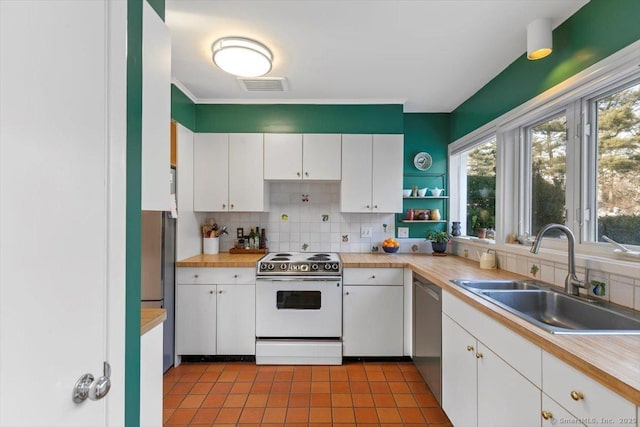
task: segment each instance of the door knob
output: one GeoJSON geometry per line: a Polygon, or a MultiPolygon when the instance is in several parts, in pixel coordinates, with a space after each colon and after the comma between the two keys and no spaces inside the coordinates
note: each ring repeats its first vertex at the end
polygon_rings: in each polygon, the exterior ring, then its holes
{"type": "Polygon", "coordinates": [[[111,374],[111,368],[108,362],[104,361],[103,364],[103,375],[96,380],[92,374],[88,373],[81,376],[74,386],[73,390],[72,399],[74,403],[79,404],[86,400],[88,398],[92,400],[99,400],[108,394],[111,386],[110,376],[111,374]]]}

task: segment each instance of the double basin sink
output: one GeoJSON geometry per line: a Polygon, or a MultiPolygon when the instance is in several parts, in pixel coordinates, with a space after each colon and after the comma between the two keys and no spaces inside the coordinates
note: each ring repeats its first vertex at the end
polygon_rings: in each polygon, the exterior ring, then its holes
{"type": "Polygon", "coordinates": [[[472,292],[481,297],[535,325],[553,334],[612,335],[640,335],[640,315],[632,310],[628,310],[603,301],[570,295],[562,291],[536,281],[521,280],[451,280],[457,285],[472,292]]]}

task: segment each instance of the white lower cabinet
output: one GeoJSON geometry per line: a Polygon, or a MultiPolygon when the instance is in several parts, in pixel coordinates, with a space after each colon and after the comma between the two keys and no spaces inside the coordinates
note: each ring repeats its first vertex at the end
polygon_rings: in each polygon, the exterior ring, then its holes
{"type": "Polygon", "coordinates": [[[448,293],[443,291],[442,362],[442,407],[455,427],[513,427],[569,425],[601,426],[637,426],[637,408],[634,404],[563,362],[481,312],[448,293]]]}
{"type": "Polygon", "coordinates": [[[446,315],[443,315],[442,348],[443,408],[455,427],[487,427],[540,426],[540,391],[532,384],[493,352],[446,315]]]}
{"type": "Polygon", "coordinates": [[[343,298],[343,356],[402,356],[404,348],[404,311],[403,269],[346,269],[344,275],[343,298]]]}
{"type": "Polygon", "coordinates": [[[217,285],[217,354],[224,355],[255,355],[255,285],[217,285]]]}
{"type": "Polygon", "coordinates": [[[216,285],[189,285],[177,284],[176,289],[175,342],[177,355],[216,355],[216,314],[217,308],[216,299],[216,285]]]}
{"type": "Polygon", "coordinates": [[[563,362],[547,352],[543,352],[543,392],[558,403],[577,419],[587,426],[637,426],[637,409],[634,404],[563,362]]]}
{"type": "Polygon", "coordinates": [[[160,324],[141,336],[140,349],[140,427],[153,427],[162,425],[163,382],[163,331],[164,325],[160,324]]]}
{"type": "Polygon", "coordinates": [[[175,338],[177,355],[255,355],[255,274],[253,269],[205,268],[184,268],[177,271],[178,284],[176,288],[176,315],[175,338]],[[229,277],[237,282],[224,284],[202,283],[200,282],[217,277],[229,277]]]}

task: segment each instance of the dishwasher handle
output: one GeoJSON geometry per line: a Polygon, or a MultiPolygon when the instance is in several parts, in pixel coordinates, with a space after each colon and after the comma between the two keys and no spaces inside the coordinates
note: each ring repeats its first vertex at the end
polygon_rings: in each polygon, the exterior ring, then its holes
{"type": "Polygon", "coordinates": [[[440,294],[432,289],[431,289],[432,284],[431,286],[422,282],[417,280],[413,282],[415,283],[413,284],[424,290],[430,297],[436,301],[440,301],[440,294]]]}

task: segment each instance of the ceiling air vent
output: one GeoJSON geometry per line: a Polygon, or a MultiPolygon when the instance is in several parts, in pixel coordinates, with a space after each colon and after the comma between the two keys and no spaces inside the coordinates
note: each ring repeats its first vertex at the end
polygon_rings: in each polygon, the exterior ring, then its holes
{"type": "Polygon", "coordinates": [[[243,89],[248,92],[283,92],[287,91],[287,80],[283,77],[264,77],[262,78],[239,78],[237,79],[243,89]]]}

